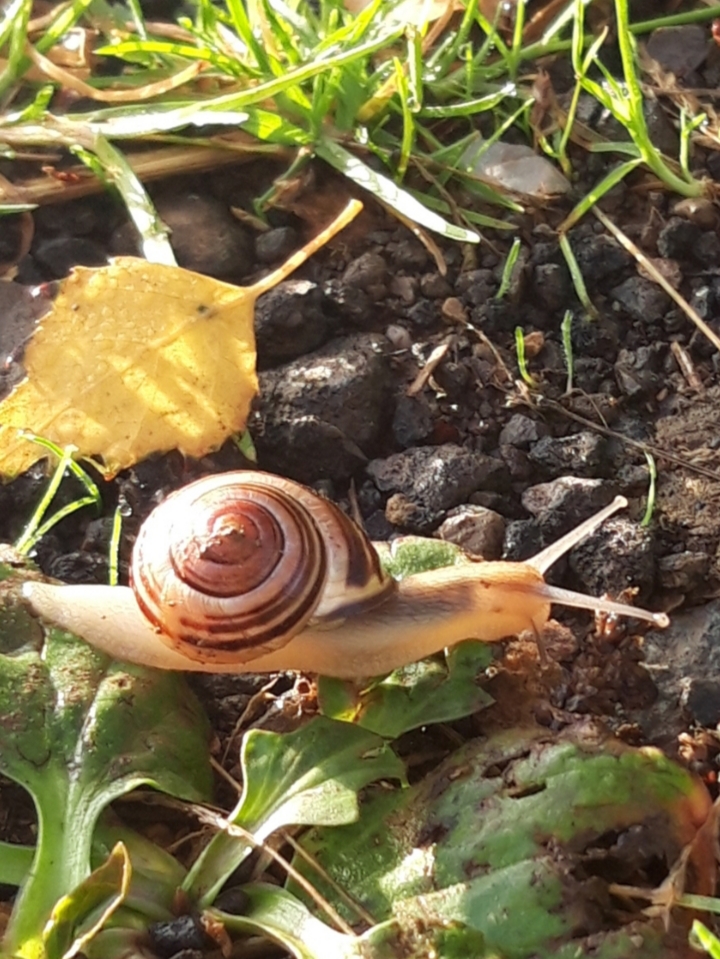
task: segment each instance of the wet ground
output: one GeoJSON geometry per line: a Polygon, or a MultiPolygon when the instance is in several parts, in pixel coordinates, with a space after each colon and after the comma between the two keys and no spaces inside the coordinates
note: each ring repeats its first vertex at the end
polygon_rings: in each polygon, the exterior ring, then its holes
{"type": "MultiPolygon", "coordinates": [[[[689,762],[712,785],[716,778],[720,710],[719,613],[720,559],[720,464],[718,352],[595,217],[588,216],[568,234],[597,316],[590,319],[578,300],[554,230],[569,210],[616,158],[572,150],[577,177],[570,194],[558,200],[529,203],[527,214],[513,216],[522,248],[506,294],[497,298],[510,239],[490,230],[474,249],[439,241],[436,254],[370,200],[354,225],[285,283],[259,300],[256,317],[260,393],[249,423],[261,468],[295,478],[334,498],[361,520],[371,539],[382,540],[408,533],[449,538],[486,559],[526,559],[621,493],[630,506],[572,552],[550,575],[552,582],[588,593],[632,596],[637,604],[671,613],[671,628],[648,635],[626,624],[594,623],[589,614],[563,613],[544,639],[549,662],[541,664],[535,643],[516,639],[498,648],[497,673],[488,686],[497,702],[488,721],[502,725],[530,718],[554,730],[593,717],[631,743],[653,743],[689,762]],[[515,344],[515,328],[523,329],[532,387],[521,378],[515,344]],[[572,311],[572,388],[559,324],[572,311]],[[649,524],[641,527],[650,489],[649,456],[657,471],[656,497],[649,524]]],[[[320,165],[308,167],[260,232],[232,214],[246,209],[282,170],[264,162],[166,180],[150,188],[181,265],[238,284],[247,283],[277,265],[328,221],[347,199],[348,186],[320,165]]],[[[709,324],[720,332],[720,219],[713,198],[720,153],[698,147],[691,156],[693,173],[709,179],[708,199],[682,204],[646,173],[635,172],[599,205],[709,324]]],[[[0,259],[12,265],[0,286],[7,386],[21,375],[22,345],[34,307],[22,288],[56,282],[75,264],[101,265],[113,254],[138,253],[131,229],[117,200],[99,194],[37,209],[28,251],[21,221],[3,220],[0,259]]],[[[109,519],[117,503],[124,505],[123,564],[141,520],[169,492],[201,474],[249,465],[231,442],[216,454],[194,463],[172,454],[147,460],[103,486],[104,516],[70,516],[41,541],[34,557],[45,573],[69,581],[106,582],[109,519]]],[[[230,735],[260,681],[223,677],[196,681],[220,737],[230,735]]],[[[39,465],[0,490],[0,539],[18,537],[46,481],[39,465]]],[[[718,82],[716,49],[682,81],[689,87],[708,89],[718,82]]],[[[306,687],[286,695],[269,720],[289,724],[312,692],[306,687]]],[[[657,114],[657,136],[674,137],[672,104],[657,114]]],[[[487,719],[459,725],[462,735],[476,732],[487,719]]],[[[604,119],[587,106],[586,122],[599,128],[604,119]]],[[[79,492],[68,480],[59,498],[70,501],[79,492]]]]}

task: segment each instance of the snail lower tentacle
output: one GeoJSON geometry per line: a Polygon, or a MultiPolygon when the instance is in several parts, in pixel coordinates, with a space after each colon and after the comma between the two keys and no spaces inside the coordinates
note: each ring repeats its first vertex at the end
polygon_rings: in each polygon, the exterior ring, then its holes
{"type": "Polygon", "coordinates": [[[346,678],[380,675],[470,638],[493,642],[529,629],[539,632],[549,617],[552,602],[644,618],[662,627],[668,617],[550,587],[533,563],[470,563],[410,576],[397,584],[382,572],[375,549],[359,528],[335,505],[295,482],[252,471],[207,477],[169,496],[149,517],[138,536],[132,560],[132,587],[64,586],[34,582],[25,583],[22,591],[31,608],[39,615],[80,636],[116,658],[167,669],[221,672],[264,672],[293,669],[346,678]]]}

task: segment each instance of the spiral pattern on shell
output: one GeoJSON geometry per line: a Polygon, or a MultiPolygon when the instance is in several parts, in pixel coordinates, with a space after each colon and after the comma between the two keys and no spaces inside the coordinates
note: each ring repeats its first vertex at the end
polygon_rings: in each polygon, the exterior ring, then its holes
{"type": "Polygon", "coordinates": [[[298,483],[262,472],[242,471],[205,477],[168,496],[149,516],[138,534],[131,565],[131,584],[140,607],[165,642],[191,659],[230,664],[253,658],[284,645],[311,622],[336,620],[382,601],[395,585],[381,570],[375,549],[362,532],[337,506],[298,483]]]}

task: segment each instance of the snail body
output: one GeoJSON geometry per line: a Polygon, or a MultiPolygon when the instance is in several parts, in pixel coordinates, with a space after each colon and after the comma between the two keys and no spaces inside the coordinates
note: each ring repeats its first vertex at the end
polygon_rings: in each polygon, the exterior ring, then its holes
{"type": "Polygon", "coordinates": [[[493,642],[529,629],[539,633],[549,617],[552,602],[647,619],[659,626],[667,625],[667,616],[547,586],[542,575],[548,566],[625,502],[621,498],[528,562],[474,562],[412,575],[397,583],[382,571],[376,551],[362,531],[337,506],[297,483],[266,473],[245,471],[206,477],[172,494],[152,512],[140,531],[133,552],[130,587],[67,586],[28,581],[22,588],[25,599],[36,614],[83,638],[117,659],[167,669],[212,672],[265,672],[297,669],[345,679],[380,675],[470,638],[493,642]]]}

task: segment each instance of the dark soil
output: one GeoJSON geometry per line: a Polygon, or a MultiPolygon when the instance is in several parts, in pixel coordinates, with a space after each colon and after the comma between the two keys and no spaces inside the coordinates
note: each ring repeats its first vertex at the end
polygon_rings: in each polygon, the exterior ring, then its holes
{"type": "MultiPolygon", "coordinates": [[[[493,723],[532,719],[555,729],[592,716],[632,743],[654,743],[689,762],[711,785],[716,780],[720,687],[717,650],[720,523],[719,363],[717,351],[591,215],[569,234],[598,318],[585,320],[553,228],[617,158],[574,151],[572,157],[578,179],[570,196],[514,217],[523,246],[508,294],[495,300],[510,240],[487,230],[479,247],[466,249],[440,241],[445,275],[420,241],[369,200],[356,223],[289,280],[257,302],[257,333],[261,391],[249,424],[261,468],[296,478],[357,511],[374,540],[411,532],[452,538],[487,558],[526,559],[621,492],[631,504],[555,568],[551,581],[588,593],[636,591],[636,603],[673,612],[671,628],[647,640],[625,624],[593,625],[590,615],[563,613],[545,638],[549,663],[541,664],[535,644],[518,639],[498,648],[497,672],[489,687],[498,705],[457,727],[464,736],[493,723]],[[570,394],[559,326],[566,309],[573,312],[574,389],[570,394]],[[536,390],[520,380],[513,338],[517,325],[525,333],[536,390]],[[652,453],[658,469],[657,501],[650,526],[641,528],[650,478],[644,450],[652,453]],[[448,349],[422,387],[409,389],[439,343],[448,349]]],[[[256,233],[231,216],[231,207],[247,208],[282,170],[262,161],[192,178],[178,177],[150,187],[181,265],[242,285],[274,267],[329,219],[347,198],[347,186],[321,165],[310,167],[284,205],[270,212],[271,231],[256,233]]],[[[6,386],[18,380],[24,339],[37,305],[17,288],[56,282],[75,264],[100,265],[113,255],[138,252],[120,202],[100,194],[35,211],[32,246],[0,289],[6,386]]],[[[720,241],[715,203],[681,204],[640,171],[602,200],[600,207],[667,274],[708,323],[720,333],[720,241]]],[[[126,513],[122,550],[125,565],[140,522],[168,492],[203,474],[248,466],[233,442],[196,463],[174,454],[149,459],[102,486],[105,515],[75,514],[42,539],[34,557],[45,573],[69,581],[106,582],[109,517],[118,502],[126,513]]],[[[194,680],[225,748],[240,715],[266,678],[220,677],[194,680]]],[[[0,540],[16,539],[45,485],[46,468],[40,465],[0,490],[0,540]]],[[[291,725],[312,696],[285,677],[273,689],[282,697],[263,719],[275,728],[291,725]]],[[[717,85],[717,50],[682,81],[693,88],[717,85]]],[[[719,154],[697,148],[691,156],[694,175],[712,180],[720,171],[719,154]]],[[[21,231],[8,218],[2,220],[2,260],[11,259],[21,231]]],[[[408,738],[408,752],[431,750],[418,734],[408,738]]],[[[67,479],[58,502],[73,500],[79,489],[67,479]]],[[[673,136],[670,109],[658,115],[673,136]]],[[[1,172],[15,178],[19,167],[4,163],[1,172]]]]}

